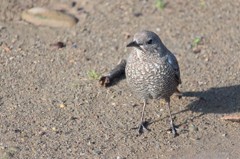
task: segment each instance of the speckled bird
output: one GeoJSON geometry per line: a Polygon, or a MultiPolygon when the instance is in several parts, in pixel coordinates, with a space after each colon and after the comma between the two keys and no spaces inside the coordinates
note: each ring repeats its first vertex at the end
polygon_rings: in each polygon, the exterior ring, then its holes
{"type": "Polygon", "coordinates": [[[141,122],[139,128],[139,134],[145,129],[144,114],[145,107],[148,99],[165,99],[169,113],[170,119],[170,123],[173,134],[176,136],[176,130],[173,121],[170,109],[170,98],[173,93],[177,91],[178,84],[181,84],[180,73],[178,62],[176,58],[166,47],[162,42],[157,34],[153,32],[144,30],[135,34],[132,42],[130,42],[126,47],[134,47],[128,58],[125,71],[126,73],[126,78],[129,85],[136,94],[138,96],[143,100],[143,108],[141,118],[141,122]]]}

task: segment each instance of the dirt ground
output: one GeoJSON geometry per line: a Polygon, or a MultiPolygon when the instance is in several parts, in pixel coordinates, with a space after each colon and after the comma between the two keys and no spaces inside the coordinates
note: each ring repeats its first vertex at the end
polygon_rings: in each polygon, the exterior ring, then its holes
{"type": "MultiPolygon", "coordinates": [[[[29,8],[41,6],[50,7],[67,1],[29,0],[24,1],[10,0],[1,0],[0,9],[0,159],[7,159],[39,159],[54,158],[63,159],[67,158],[102,159],[209,159],[235,159],[240,158],[240,122],[222,121],[221,116],[240,113],[240,24],[240,4],[239,0],[224,1],[214,0],[210,1],[198,0],[184,0],[169,1],[163,10],[156,9],[155,1],[145,0],[122,1],[104,0],[93,1],[79,0],[74,8],[80,7],[77,17],[80,21],[74,28],[53,28],[41,26],[35,26],[24,21],[20,17],[22,11],[29,8]],[[179,89],[186,95],[181,99],[172,96],[172,109],[175,123],[178,127],[179,136],[175,138],[168,132],[169,124],[168,112],[163,102],[155,101],[150,101],[146,109],[146,119],[153,123],[147,127],[152,130],[139,136],[133,128],[139,124],[142,107],[142,102],[138,100],[128,87],[125,79],[108,88],[100,87],[98,81],[90,78],[89,72],[106,73],[116,65],[120,59],[127,57],[130,50],[126,48],[126,44],[131,40],[133,34],[143,29],[152,30],[160,36],[163,42],[177,57],[181,71],[182,84],[179,89]],[[49,45],[60,41],[66,43],[66,47],[59,50],[49,45]],[[202,39],[194,54],[192,47],[193,42],[197,37],[202,39]]],[[[71,5],[70,1],[66,4],[71,5]]]]}

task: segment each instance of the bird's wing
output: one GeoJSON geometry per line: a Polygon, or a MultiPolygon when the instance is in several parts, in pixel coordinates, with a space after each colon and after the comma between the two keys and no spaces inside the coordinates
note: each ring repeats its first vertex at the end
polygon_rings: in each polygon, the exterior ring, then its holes
{"type": "Polygon", "coordinates": [[[167,62],[171,65],[175,72],[176,76],[176,80],[177,80],[179,84],[181,84],[180,71],[177,59],[176,58],[170,51],[167,55],[167,62]]]}

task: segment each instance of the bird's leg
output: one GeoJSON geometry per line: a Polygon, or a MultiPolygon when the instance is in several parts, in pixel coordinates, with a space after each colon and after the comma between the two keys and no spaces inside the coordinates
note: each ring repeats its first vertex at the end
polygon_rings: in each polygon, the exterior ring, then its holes
{"type": "Polygon", "coordinates": [[[144,120],[143,122],[144,118],[144,113],[146,105],[146,100],[144,100],[143,108],[141,116],[141,122],[138,130],[139,134],[143,133],[144,130],[148,130],[147,129],[145,126],[146,123],[145,122],[144,120]]]}
{"type": "Polygon", "coordinates": [[[171,114],[170,105],[170,99],[168,99],[167,101],[166,99],[167,105],[167,106],[169,114],[170,120],[170,124],[172,131],[172,132],[175,138],[177,135],[178,135],[176,130],[175,127],[174,122],[173,124],[173,119],[171,114]]]}
{"type": "Polygon", "coordinates": [[[182,92],[177,89],[179,88],[176,88],[175,92],[176,96],[180,99],[182,98],[183,94],[182,92]]]}

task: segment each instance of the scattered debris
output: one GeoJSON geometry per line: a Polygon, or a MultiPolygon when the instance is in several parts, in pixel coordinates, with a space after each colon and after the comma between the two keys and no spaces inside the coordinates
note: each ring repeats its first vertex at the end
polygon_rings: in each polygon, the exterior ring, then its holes
{"type": "Polygon", "coordinates": [[[240,115],[226,115],[225,117],[224,115],[221,119],[223,120],[227,120],[235,122],[240,122],[240,115]]]}
{"type": "Polygon", "coordinates": [[[201,52],[201,50],[203,43],[203,38],[201,37],[195,37],[191,45],[191,46],[193,53],[195,53],[196,54],[201,52]]]}
{"type": "Polygon", "coordinates": [[[60,108],[64,108],[65,106],[62,102],[59,106],[60,108]]]}
{"type": "Polygon", "coordinates": [[[137,12],[133,14],[135,17],[139,17],[143,15],[141,12],[137,12]]]}
{"type": "Polygon", "coordinates": [[[132,35],[128,32],[124,32],[123,34],[125,38],[125,39],[129,39],[131,36],[132,35]]]}
{"type": "Polygon", "coordinates": [[[196,46],[197,47],[192,48],[193,53],[195,53],[196,54],[201,52],[201,48],[200,48],[196,46]]]}
{"type": "Polygon", "coordinates": [[[193,45],[192,43],[193,47],[194,47],[200,44],[202,40],[202,38],[200,37],[196,37],[193,41],[193,45]]]}
{"type": "Polygon", "coordinates": [[[61,48],[66,47],[66,44],[62,42],[59,42],[55,43],[49,45],[58,49],[61,48]]]}
{"type": "Polygon", "coordinates": [[[225,133],[221,135],[224,137],[226,137],[228,135],[225,133]]]}
{"type": "Polygon", "coordinates": [[[2,43],[0,46],[2,47],[5,52],[10,52],[11,50],[11,49],[6,43],[2,43]]]}
{"type": "Polygon", "coordinates": [[[201,7],[205,7],[206,5],[205,0],[200,0],[200,3],[199,3],[201,7]]]}
{"type": "Polygon", "coordinates": [[[54,27],[73,27],[78,21],[78,19],[72,15],[66,14],[63,12],[52,10],[46,8],[42,8],[36,7],[37,8],[32,8],[28,10],[26,10],[21,14],[22,19],[35,25],[38,25],[54,27]]]}
{"type": "Polygon", "coordinates": [[[91,79],[95,79],[95,80],[100,78],[100,76],[95,70],[91,70],[87,72],[88,77],[91,79]]]}
{"type": "Polygon", "coordinates": [[[198,127],[192,124],[191,123],[188,127],[188,128],[190,132],[194,132],[198,131],[198,127]]]}
{"type": "Polygon", "coordinates": [[[52,127],[52,131],[55,131],[53,132],[57,131],[56,127],[52,127]]]}
{"type": "Polygon", "coordinates": [[[162,10],[166,7],[167,3],[163,0],[156,0],[155,4],[156,8],[159,8],[157,9],[162,10]]]}
{"type": "Polygon", "coordinates": [[[1,159],[4,159],[17,158],[17,156],[21,149],[20,148],[16,146],[11,146],[13,147],[9,147],[4,150],[5,151],[2,155],[1,153],[1,159]]]}
{"type": "Polygon", "coordinates": [[[71,3],[71,7],[75,7],[77,3],[74,1],[71,3]]]}
{"type": "Polygon", "coordinates": [[[0,24],[0,31],[4,29],[6,29],[6,27],[5,26],[1,26],[0,24]]]}

